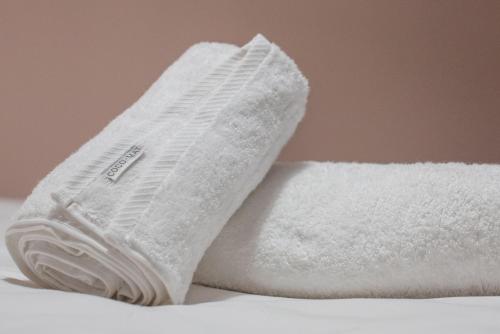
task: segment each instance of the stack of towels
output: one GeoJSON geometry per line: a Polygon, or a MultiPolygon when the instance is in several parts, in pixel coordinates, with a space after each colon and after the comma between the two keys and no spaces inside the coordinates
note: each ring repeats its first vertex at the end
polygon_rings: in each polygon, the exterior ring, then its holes
{"type": "Polygon", "coordinates": [[[243,47],[214,43],[202,43],[193,46],[171,65],[140,99],[62,163],[38,184],[19,211],[6,235],[6,244],[16,263],[26,276],[43,287],[97,295],[143,305],[182,304],[191,283],[254,293],[305,298],[380,297],[421,297],[500,293],[500,167],[493,165],[437,164],[391,165],[319,162],[273,163],[304,115],[309,88],[307,81],[293,61],[276,45],[258,35],[243,47]]]}

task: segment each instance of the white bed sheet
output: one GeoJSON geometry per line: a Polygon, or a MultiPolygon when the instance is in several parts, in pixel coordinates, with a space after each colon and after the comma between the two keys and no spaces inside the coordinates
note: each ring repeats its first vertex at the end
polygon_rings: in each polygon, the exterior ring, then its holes
{"type": "Polygon", "coordinates": [[[408,299],[368,299],[310,300],[279,298],[244,294],[197,286],[193,286],[188,294],[187,305],[176,306],[142,307],[93,296],[37,288],[22,275],[12,261],[5,247],[4,232],[20,202],[0,199],[0,333],[169,333],[375,333],[500,333],[500,297],[468,297],[412,300],[408,299]]]}

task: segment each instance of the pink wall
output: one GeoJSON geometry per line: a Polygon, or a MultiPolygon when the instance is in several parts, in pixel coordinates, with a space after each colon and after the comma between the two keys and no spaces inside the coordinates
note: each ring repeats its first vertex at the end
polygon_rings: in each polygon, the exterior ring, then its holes
{"type": "Polygon", "coordinates": [[[48,171],[134,101],[163,70],[191,44],[206,40],[220,41],[242,44],[259,31],[283,47],[297,62],[310,81],[312,90],[308,113],[297,134],[282,155],[283,159],[296,160],[304,159],[385,162],[441,161],[500,162],[500,1],[292,1],[110,1],[62,1],[0,1],[0,131],[1,151],[0,196],[25,196],[48,171]]]}

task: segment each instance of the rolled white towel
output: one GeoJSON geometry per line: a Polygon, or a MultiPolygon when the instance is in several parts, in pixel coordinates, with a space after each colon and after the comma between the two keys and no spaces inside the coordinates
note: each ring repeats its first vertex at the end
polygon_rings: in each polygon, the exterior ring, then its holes
{"type": "Polygon", "coordinates": [[[307,82],[291,59],[261,35],[257,35],[251,42],[241,48],[229,45],[204,43],[192,47],[160,77],[138,102],[109,124],[105,129],[52,171],[35,189],[20,211],[13,226],[6,233],[6,243],[17,264],[28,277],[46,287],[99,295],[145,305],[154,305],[167,302],[182,303],[197,265],[207,248],[234,212],[265,175],[303,116],[308,92],[307,82]]]}
{"type": "Polygon", "coordinates": [[[429,297],[463,295],[500,295],[500,165],[468,165],[457,163],[438,164],[424,163],[405,165],[396,164],[382,165],[372,164],[301,162],[276,164],[263,181],[238,210],[208,250],[195,275],[195,281],[202,284],[246,292],[291,297],[331,298],[336,297],[429,297]]]}

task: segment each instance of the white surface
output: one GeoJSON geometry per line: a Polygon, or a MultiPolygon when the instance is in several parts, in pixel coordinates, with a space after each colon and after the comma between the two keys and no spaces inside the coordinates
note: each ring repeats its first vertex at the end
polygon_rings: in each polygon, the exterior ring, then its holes
{"type": "Polygon", "coordinates": [[[187,298],[188,305],[149,307],[136,306],[99,297],[37,288],[23,277],[10,258],[4,244],[3,235],[10,216],[18,206],[19,202],[0,200],[0,333],[168,333],[286,333],[500,333],[500,297],[472,297],[410,300],[406,299],[360,299],[310,300],[278,298],[243,294],[196,286],[192,287],[187,298]]]}

